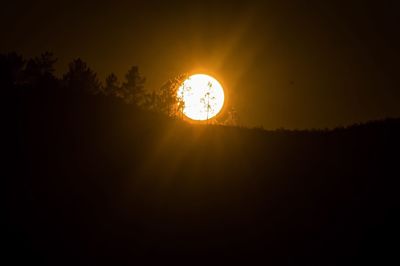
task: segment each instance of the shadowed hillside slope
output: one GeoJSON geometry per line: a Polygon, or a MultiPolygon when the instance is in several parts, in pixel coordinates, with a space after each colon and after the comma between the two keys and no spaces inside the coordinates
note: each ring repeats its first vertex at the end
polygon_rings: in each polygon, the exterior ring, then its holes
{"type": "Polygon", "coordinates": [[[10,164],[13,174],[7,176],[10,187],[7,193],[6,251],[16,263],[26,262],[45,265],[128,265],[174,261],[190,265],[202,261],[239,261],[247,265],[256,260],[272,265],[288,265],[379,264],[384,260],[398,259],[398,221],[396,215],[399,209],[399,152],[400,120],[388,120],[329,131],[270,131],[218,126],[192,125],[135,109],[102,96],[82,98],[63,96],[62,100],[45,100],[38,94],[36,98],[20,96],[18,101],[15,149],[19,157],[10,164]]]}

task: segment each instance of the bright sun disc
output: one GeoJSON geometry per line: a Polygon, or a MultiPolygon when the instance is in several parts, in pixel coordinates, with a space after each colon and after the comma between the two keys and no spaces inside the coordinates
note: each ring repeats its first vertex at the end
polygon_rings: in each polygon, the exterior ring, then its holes
{"type": "Polygon", "coordinates": [[[187,78],[178,89],[177,96],[183,103],[182,111],[184,115],[193,120],[207,120],[217,115],[222,109],[224,102],[224,92],[220,83],[213,77],[203,74],[196,74],[187,78]]]}

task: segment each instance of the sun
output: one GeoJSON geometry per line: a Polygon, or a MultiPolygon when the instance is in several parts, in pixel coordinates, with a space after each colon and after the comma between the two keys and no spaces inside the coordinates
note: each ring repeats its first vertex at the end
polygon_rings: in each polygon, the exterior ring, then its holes
{"type": "Polygon", "coordinates": [[[177,91],[177,96],[179,101],[182,102],[182,113],[189,118],[193,120],[203,121],[208,120],[216,116],[221,110],[224,104],[224,91],[220,83],[214,78],[208,75],[202,74],[196,74],[188,77],[180,86],[177,91]]]}

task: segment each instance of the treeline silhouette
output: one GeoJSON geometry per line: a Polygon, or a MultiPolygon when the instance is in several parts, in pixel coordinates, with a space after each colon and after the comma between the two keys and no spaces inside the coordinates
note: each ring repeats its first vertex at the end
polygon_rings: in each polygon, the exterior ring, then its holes
{"type": "Polygon", "coordinates": [[[8,100],[13,107],[6,115],[11,121],[9,160],[4,171],[6,212],[3,256],[16,265],[27,264],[54,265],[140,265],[160,263],[189,264],[207,264],[334,265],[398,264],[399,212],[399,177],[400,119],[390,119],[330,130],[295,131],[285,130],[271,131],[214,125],[193,125],[170,117],[170,113],[148,111],[140,105],[146,101],[139,97],[144,81],[135,67],[131,69],[125,81],[117,83],[114,75],[110,75],[103,86],[82,60],[73,60],[67,73],[60,80],[54,76],[54,57],[48,54],[26,61],[16,54],[0,55],[2,89],[13,94],[8,100]]]}
{"type": "MultiPolygon", "coordinates": [[[[185,103],[177,96],[177,90],[184,80],[188,77],[187,74],[181,74],[166,81],[159,89],[155,90],[145,89],[146,78],[140,74],[138,66],[132,66],[126,74],[123,81],[120,81],[114,73],[109,74],[105,79],[104,84],[100,81],[96,73],[82,59],[78,58],[69,63],[68,70],[61,78],[57,78],[54,73],[57,60],[51,52],[45,52],[39,56],[26,60],[22,56],[15,53],[0,54],[0,65],[2,86],[14,91],[17,90],[25,94],[33,93],[39,97],[54,99],[58,95],[58,101],[65,97],[74,97],[77,99],[87,98],[88,95],[96,95],[112,97],[131,105],[135,108],[165,115],[169,117],[182,118],[182,111],[185,103]]],[[[237,115],[235,110],[231,107],[222,118],[211,120],[215,123],[229,125],[235,125],[237,122],[237,115]]]]}
{"type": "Polygon", "coordinates": [[[54,74],[55,70],[54,66],[57,60],[51,52],[45,52],[39,56],[26,60],[22,56],[15,53],[0,54],[0,64],[2,86],[21,90],[25,90],[25,93],[34,93],[41,96],[59,94],[76,94],[87,94],[96,95],[100,94],[120,98],[125,102],[144,109],[158,111],[172,116],[176,116],[176,110],[170,110],[177,100],[176,97],[171,97],[176,91],[177,87],[184,77],[183,75],[177,77],[170,80],[158,91],[149,92],[144,90],[145,78],[140,74],[138,66],[132,66],[126,74],[123,82],[119,81],[116,75],[112,73],[106,77],[104,85],[100,82],[96,73],[80,58],[73,60],[69,65],[68,70],[61,78],[57,78],[54,74]],[[30,92],[26,92],[29,87],[30,92]]]}

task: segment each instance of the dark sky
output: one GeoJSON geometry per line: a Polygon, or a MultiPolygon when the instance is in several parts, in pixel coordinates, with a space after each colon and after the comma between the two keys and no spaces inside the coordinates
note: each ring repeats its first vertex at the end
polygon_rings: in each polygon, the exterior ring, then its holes
{"type": "Polygon", "coordinates": [[[148,89],[158,88],[169,78],[184,72],[202,72],[212,74],[224,85],[227,95],[227,103],[237,108],[242,125],[251,126],[298,128],[330,127],[375,119],[400,116],[400,4],[395,1],[240,1],[120,1],[101,2],[66,1],[3,1],[0,10],[0,52],[16,51],[28,57],[48,50],[54,52],[59,59],[57,66],[59,74],[66,70],[68,62],[77,57],[81,57],[103,78],[110,72],[115,72],[121,79],[130,66],[137,64],[147,79],[148,89]]]}

